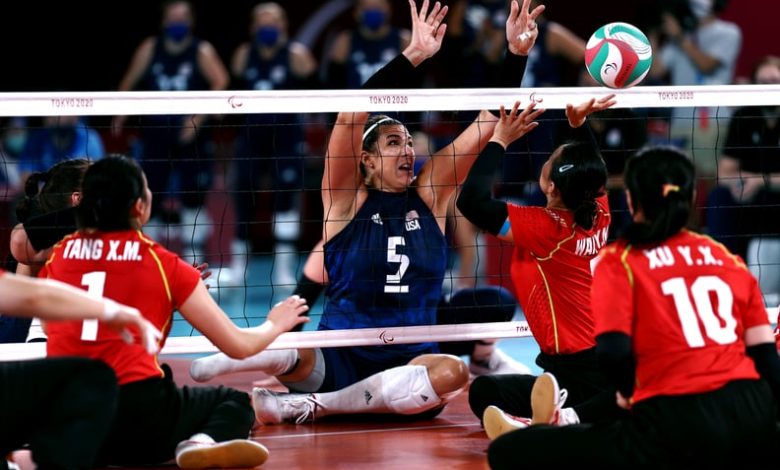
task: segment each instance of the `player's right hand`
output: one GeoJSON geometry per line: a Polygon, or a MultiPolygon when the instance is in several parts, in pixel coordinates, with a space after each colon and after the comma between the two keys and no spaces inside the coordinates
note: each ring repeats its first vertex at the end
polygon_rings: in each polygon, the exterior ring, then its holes
{"type": "Polygon", "coordinates": [[[310,319],[304,314],[309,310],[309,306],[306,304],[306,300],[297,295],[293,295],[276,304],[269,313],[267,321],[273,324],[278,331],[285,332],[289,331],[294,327],[300,324],[308,322],[310,319]]]}

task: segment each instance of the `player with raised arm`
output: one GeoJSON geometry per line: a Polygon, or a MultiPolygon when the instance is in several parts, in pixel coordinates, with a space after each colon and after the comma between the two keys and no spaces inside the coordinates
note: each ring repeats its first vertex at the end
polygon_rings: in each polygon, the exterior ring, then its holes
{"type": "MultiPolygon", "coordinates": [[[[519,206],[492,197],[490,190],[496,169],[508,145],[537,126],[534,120],[541,112],[533,103],[520,113],[517,102],[510,112],[503,110],[490,142],[482,152],[467,177],[456,203],[464,216],[481,229],[515,245],[511,273],[520,304],[541,351],[535,362],[546,371],[555,371],[568,391],[569,407],[554,415],[550,409],[543,415],[532,413],[535,377],[531,375],[502,375],[477,377],[470,387],[469,400],[473,412],[481,418],[502,409],[517,417],[529,417],[546,422],[575,422],[601,419],[617,411],[596,360],[593,316],[589,306],[591,274],[591,262],[607,239],[610,217],[605,186],[607,175],[605,164],[594,142],[572,142],[561,145],[551,154],[541,170],[539,184],[547,199],[546,207],[519,206]]],[[[577,106],[567,105],[566,114],[571,127],[581,127],[589,114],[615,105],[614,93],[597,100],[592,99],[577,106]]],[[[507,429],[529,426],[530,418],[510,419],[501,413],[498,420],[483,419],[489,437],[493,438],[507,429]]],[[[562,406],[563,396],[558,396],[558,407],[562,406]]]]}
{"type": "Polygon", "coordinates": [[[648,147],[628,160],[625,177],[632,223],[617,242],[603,249],[596,261],[591,297],[599,363],[615,392],[617,404],[631,413],[611,422],[557,427],[535,426],[502,435],[491,444],[488,454],[491,469],[516,468],[519,455],[526,468],[551,468],[572,462],[589,468],[744,468],[773,461],[777,452],[776,397],[780,395],[780,362],[758,284],[741,259],[713,240],[685,229],[692,209],[695,183],[694,168],[688,157],[673,147],[648,147]]]}

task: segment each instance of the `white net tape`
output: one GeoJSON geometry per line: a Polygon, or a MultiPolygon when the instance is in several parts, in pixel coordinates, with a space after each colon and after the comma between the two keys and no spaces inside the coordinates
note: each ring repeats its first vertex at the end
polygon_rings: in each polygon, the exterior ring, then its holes
{"type": "MultiPolygon", "coordinates": [[[[379,346],[391,344],[404,344],[434,341],[461,341],[525,337],[532,336],[526,321],[512,321],[508,322],[463,324],[359,329],[283,333],[266,349],[281,349],[360,346],[379,346]]],[[[202,336],[192,337],[170,337],[161,353],[166,354],[186,354],[218,352],[217,348],[206,338],[202,336]]],[[[30,343],[28,344],[0,344],[0,360],[8,361],[41,358],[45,356],[46,343],[30,343]]]]}
{"type": "Polygon", "coordinates": [[[516,99],[526,104],[532,100],[549,109],[564,109],[567,103],[578,103],[589,97],[598,97],[613,92],[617,94],[617,108],[656,108],[675,107],[780,105],[780,85],[728,85],[724,86],[680,86],[638,87],[622,90],[611,90],[600,87],[451,89],[341,90],[273,91],[101,92],[43,93],[0,93],[0,116],[39,116],[62,115],[97,116],[128,115],[310,113],[352,111],[390,112],[397,111],[421,111],[497,109],[501,105],[510,106],[516,99]]]}

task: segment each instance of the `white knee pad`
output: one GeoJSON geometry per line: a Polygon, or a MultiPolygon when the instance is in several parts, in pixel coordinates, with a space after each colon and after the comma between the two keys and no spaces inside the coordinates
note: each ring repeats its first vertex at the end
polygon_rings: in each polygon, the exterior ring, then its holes
{"type": "Polygon", "coordinates": [[[407,365],[387,370],[382,372],[382,381],[381,390],[386,406],[393,412],[406,415],[415,414],[432,409],[440,405],[442,401],[433,388],[425,366],[417,365],[407,365]]]}

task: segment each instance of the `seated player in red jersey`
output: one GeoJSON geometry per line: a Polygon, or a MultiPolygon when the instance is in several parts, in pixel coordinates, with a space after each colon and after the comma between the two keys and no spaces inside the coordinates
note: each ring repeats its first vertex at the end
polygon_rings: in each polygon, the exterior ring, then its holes
{"type": "Polygon", "coordinates": [[[742,260],[711,239],[685,229],[691,211],[695,182],[693,165],[686,155],[671,147],[649,147],[628,160],[625,176],[629,205],[633,221],[618,241],[603,250],[596,262],[591,296],[599,361],[616,393],[616,403],[631,413],[612,422],[558,427],[534,426],[504,434],[492,443],[487,456],[493,469],[515,468],[518,456],[528,468],[550,468],[570,462],[588,468],[745,468],[777,459],[776,400],[780,387],[780,362],[758,284],[742,260]]]}
{"type": "MultiPolygon", "coordinates": [[[[308,308],[300,298],[290,297],[273,308],[266,322],[255,328],[239,329],[214,301],[201,280],[199,271],[142,234],[141,227],[149,220],[152,198],[145,176],[136,162],[123,157],[108,157],[93,164],[84,175],[81,202],[77,210],[78,232],[68,236],[56,245],[40,276],[59,280],[85,289],[92,295],[102,295],[135,307],[167,336],[176,310],[221,350],[232,357],[246,357],[265,349],[278,335],[307,320],[302,315],[308,308]]],[[[142,355],[139,346],[124,344],[118,334],[89,321],[69,321],[49,324],[48,356],[81,356],[103,360],[113,368],[119,381],[119,406],[110,432],[98,457],[99,465],[132,465],[157,464],[174,459],[181,468],[230,467],[254,467],[266,461],[269,452],[260,444],[247,439],[254,421],[254,413],[247,393],[223,387],[177,387],[167,366],[159,364],[157,356],[142,355]]]]}
{"type": "MultiPolygon", "coordinates": [[[[607,175],[606,166],[594,142],[571,142],[556,148],[542,168],[539,183],[547,198],[546,207],[521,206],[493,198],[490,192],[496,169],[508,145],[537,126],[534,120],[543,110],[535,110],[535,102],[519,113],[518,102],[510,112],[503,111],[490,142],[478,157],[465,182],[457,203],[463,215],[478,227],[515,245],[511,268],[511,274],[519,302],[541,351],[535,362],[544,370],[556,373],[567,390],[570,407],[555,415],[543,417],[543,421],[561,423],[591,422],[620,412],[597,364],[593,331],[594,323],[590,304],[591,262],[607,239],[610,216],[605,187],[607,175]]],[[[480,418],[498,408],[520,417],[532,416],[532,393],[536,376],[509,374],[477,377],[471,384],[469,400],[472,411],[480,418]]],[[[592,99],[578,106],[569,105],[566,114],[572,127],[581,127],[589,114],[608,108],[614,104],[614,95],[608,95],[598,100],[592,99]]],[[[510,422],[514,427],[526,427],[532,420],[525,418],[510,422]]],[[[494,429],[486,424],[486,431],[491,438],[503,432],[503,428],[494,429]]]]}
{"type": "MultiPolygon", "coordinates": [[[[38,468],[56,468],[64,470],[84,470],[92,468],[101,443],[109,430],[117,400],[117,380],[113,370],[102,362],[85,358],[66,357],[53,359],[6,361],[0,363],[0,468],[6,468],[5,455],[28,444],[38,468]]],[[[102,327],[116,331],[127,341],[140,341],[139,355],[156,354],[161,333],[134,308],[119,304],[109,299],[91,296],[81,290],[57,281],[34,279],[0,270],[0,310],[6,316],[26,318],[36,317],[52,321],[85,320],[101,323],[102,327]]]]}

